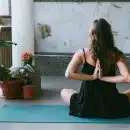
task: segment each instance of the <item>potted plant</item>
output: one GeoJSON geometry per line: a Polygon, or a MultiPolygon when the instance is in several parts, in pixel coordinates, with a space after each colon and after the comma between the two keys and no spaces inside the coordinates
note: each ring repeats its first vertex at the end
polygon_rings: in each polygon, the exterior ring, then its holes
{"type": "Polygon", "coordinates": [[[6,98],[8,99],[21,98],[23,97],[23,92],[22,87],[24,84],[24,80],[22,78],[18,78],[12,77],[9,69],[4,67],[5,66],[0,66],[0,82],[1,80],[0,84],[1,83],[0,85],[2,89],[3,93],[5,97],[6,98]]]}
{"type": "Polygon", "coordinates": [[[24,76],[25,81],[25,85],[23,87],[23,91],[24,99],[31,100],[36,98],[36,86],[37,85],[33,84],[32,78],[32,74],[35,72],[33,68],[30,64],[26,64],[28,65],[24,66],[22,72],[26,73],[25,78],[24,76]]]}

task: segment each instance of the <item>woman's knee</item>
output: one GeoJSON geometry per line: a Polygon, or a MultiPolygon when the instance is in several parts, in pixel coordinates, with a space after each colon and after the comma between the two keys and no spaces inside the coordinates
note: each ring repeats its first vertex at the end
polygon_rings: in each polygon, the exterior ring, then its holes
{"type": "Polygon", "coordinates": [[[130,89],[128,89],[122,93],[127,94],[129,95],[130,93],[130,89]]]}
{"type": "Polygon", "coordinates": [[[61,92],[61,97],[66,97],[66,96],[70,98],[72,95],[72,94],[77,93],[75,90],[71,89],[62,89],[61,92]]]}
{"type": "Polygon", "coordinates": [[[129,102],[130,100],[130,89],[127,90],[123,92],[123,93],[128,96],[129,102]]]}
{"type": "Polygon", "coordinates": [[[69,91],[68,93],[68,89],[62,89],[61,92],[61,97],[64,101],[65,102],[68,104],[70,103],[70,99],[68,95],[69,91]]]}
{"type": "Polygon", "coordinates": [[[61,97],[64,97],[67,93],[67,89],[62,89],[60,95],[61,93],[61,97]]]}

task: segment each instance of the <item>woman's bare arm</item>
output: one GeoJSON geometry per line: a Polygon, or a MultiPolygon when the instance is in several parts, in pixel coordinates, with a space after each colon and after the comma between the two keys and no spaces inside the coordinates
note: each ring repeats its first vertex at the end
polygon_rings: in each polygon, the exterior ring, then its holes
{"type": "Polygon", "coordinates": [[[81,65],[82,65],[84,61],[83,60],[83,54],[82,50],[78,50],[80,51],[77,51],[74,55],[67,68],[65,73],[65,77],[70,79],[81,80],[95,80],[97,78],[96,74],[97,76],[97,72],[96,71],[98,70],[95,70],[95,73],[92,75],[83,74],[79,72],[79,69],[81,65]]]}
{"type": "Polygon", "coordinates": [[[128,66],[124,60],[119,60],[117,63],[118,68],[120,73],[120,75],[116,76],[104,76],[99,79],[107,82],[118,83],[130,83],[130,75],[129,71],[128,66]]]}

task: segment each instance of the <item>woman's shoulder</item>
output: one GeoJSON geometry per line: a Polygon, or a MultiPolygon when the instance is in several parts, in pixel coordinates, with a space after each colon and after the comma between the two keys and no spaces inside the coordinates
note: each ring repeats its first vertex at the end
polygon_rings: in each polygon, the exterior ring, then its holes
{"type": "Polygon", "coordinates": [[[73,56],[74,57],[81,59],[82,59],[83,63],[85,59],[87,59],[88,54],[89,56],[89,49],[87,48],[81,48],[83,49],[79,49],[76,51],[75,52],[73,56]]]}
{"type": "Polygon", "coordinates": [[[74,52],[74,54],[81,55],[83,55],[85,52],[85,54],[89,53],[89,48],[81,48],[83,49],[79,49],[74,52]]]}

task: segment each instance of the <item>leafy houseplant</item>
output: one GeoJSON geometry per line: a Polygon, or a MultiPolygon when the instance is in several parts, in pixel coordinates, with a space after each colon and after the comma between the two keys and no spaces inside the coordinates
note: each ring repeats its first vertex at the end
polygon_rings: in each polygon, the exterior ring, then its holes
{"type": "Polygon", "coordinates": [[[0,81],[4,81],[2,82],[9,80],[11,80],[10,70],[1,65],[0,68],[0,81]]]}
{"type": "Polygon", "coordinates": [[[24,82],[25,85],[32,84],[32,82],[29,77],[29,73],[34,71],[31,66],[31,65],[28,64],[20,68],[15,69],[11,68],[10,67],[11,72],[10,70],[11,77],[16,78],[23,78],[24,82]],[[31,69],[32,69],[32,70],[31,71],[31,69]]]}
{"type": "MultiPolygon", "coordinates": [[[[15,78],[12,78],[10,72],[9,68],[7,68],[2,65],[0,67],[0,85],[2,89],[3,93],[6,98],[12,98],[16,96],[16,97],[21,96],[21,89],[22,81],[15,78]],[[17,91],[17,94],[18,95],[14,95],[14,93],[16,93],[16,92],[14,92],[15,90],[17,91]],[[15,88],[16,88],[17,85],[19,87],[17,87],[18,89],[14,89],[15,88]],[[19,86],[20,85],[20,87],[19,86]]],[[[12,45],[17,45],[17,44],[11,41],[0,40],[0,48],[5,48],[12,47],[12,45]]]]}
{"type": "MultiPolygon", "coordinates": [[[[10,73],[10,71],[7,67],[6,69],[3,65],[0,65],[0,81],[4,81],[3,82],[8,80],[12,80],[10,73]]],[[[0,40],[0,48],[11,47],[13,45],[17,45],[17,44],[11,41],[0,40]]]]}

